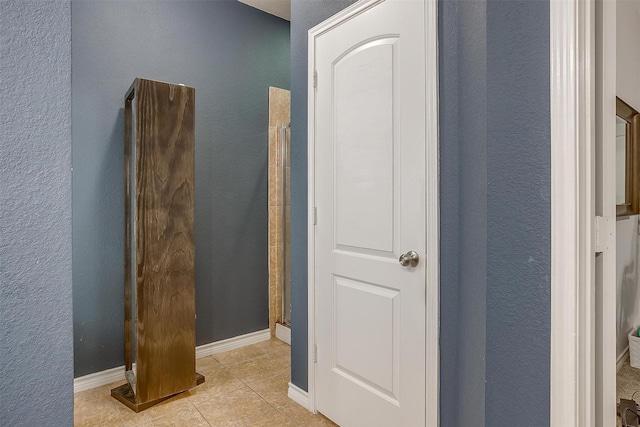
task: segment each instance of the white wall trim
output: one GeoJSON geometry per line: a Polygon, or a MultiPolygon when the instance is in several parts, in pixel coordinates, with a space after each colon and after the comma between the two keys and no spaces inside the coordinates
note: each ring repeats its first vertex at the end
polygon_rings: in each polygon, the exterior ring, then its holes
{"type": "MultiPolygon", "coordinates": [[[[616,48],[617,31],[616,26],[616,1],[606,0],[595,0],[595,14],[583,19],[596,25],[591,35],[594,40],[594,54],[591,62],[594,63],[595,111],[593,117],[595,141],[592,169],[594,176],[592,180],[595,205],[594,215],[608,218],[610,224],[615,224],[616,212],[615,192],[616,178],[615,134],[617,61],[616,48]]],[[[613,240],[607,249],[595,257],[591,254],[592,263],[585,268],[592,267],[594,280],[590,282],[581,282],[595,285],[589,290],[593,293],[591,304],[580,304],[579,309],[583,312],[588,308],[592,310],[590,316],[583,314],[579,324],[588,320],[593,332],[590,348],[581,348],[580,360],[589,360],[591,364],[585,368],[585,376],[590,375],[593,401],[589,402],[585,397],[583,410],[591,409],[595,412],[593,425],[598,426],[614,425],[616,417],[616,247],[614,227],[613,240]],[[591,358],[585,356],[591,351],[591,358]]]]}
{"type": "Polygon", "coordinates": [[[293,383],[289,382],[288,389],[288,397],[309,411],[309,394],[305,391],[298,387],[293,383]]]}
{"type": "Polygon", "coordinates": [[[125,378],[125,369],[123,365],[119,367],[113,368],[79,377],[74,379],[74,393],[77,393],[119,381],[123,381],[125,378]]]}
{"type": "Polygon", "coordinates": [[[200,346],[196,347],[196,359],[232,350],[246,346],[269,340],[270,338],[270,332],[269,328],[264,330],[258,331],[223,340],[218,341],[200,346]]]}
{"type": "Polygon", "coordinates": [[[425,339],[426,347],[425,351],[426,375],[426,403],[425,426],[439,426],[440,414],[439,407],[440,371],[439,367],[440,343],[439,335],[440,329],[440,221],[439,142],[439,98],[438,73],[439,69],[438,56],[438,23],[437,0],[426,0],[425,5],[426,91],[425,120],[426,126],[425,139],[425,167],[426,233],[426,244],[427,258],[431,263],[431,268],[426,268],[426,288],[425,339]]]}
{"type": "Polygon", "coordinates": [[[590,320],[584,321],[584,316],[591,313],[591,261],[593,257],[591,234],[593,211],[592,205],[591,148],[593,144],[592,123],[593,88],[594,84],[591,38],[595,31],[589,19],[593,17],[593,1],[569,0],[551,0],[550,7],[551,159],[551,341],[550,392],[550,423],[551,427],[570,426],[593,426],[593,407],[584,405],[593,403],[592,377],[590,372],[592,325],[590,320]]]}
{"type": "MultiPolygon", "coordinates": [[[[270,339],[270,329],[250,333],[211,343],[196,347],[196,359],[197,359],[224,352],[265,341],[270,339]]],[[[123,365],[119,367],[113,368],[79,377],[74,379],[74,393],[82,392],[87,390],[116,382],[125,380],[125,369],[123,365]]]]}
{"type": "Polygon", "coordinates": [[[619,370],[623,367],[627,360],[629,360],[630,355],[629,350],[629,346],[627,346],[623,352],[618,356],[616,366],[616,372],[621,371],[619,370]]]}
{"type": "MultiPolygon", "coordinates": [[[[426,426],[439,426],[439,309],[440,305],[439,294],[439,243],[439,170],[438,87],[437,0],[423,0],[425,4],[426,74],[426,103],[425,107],[426,123],[425,142],[426,170],[425,181],[426,197],[426,244],[427,258],[433,267],[426,270],[426,321],[426,370],[427,374],[426,389],[426,426]]],[[[312,412],[316,413],[315,388],[315,365],[313,358],[315,343],[315,232],[313,213],[315,201],[315,90],[313,86],[315,63],[315,39],[340,23],[363,12],[384,0],[360,0],[309,30],[308,35],[308,273],[308,390],[308,409],[312,412]]]]}
{"type": "Polygon", "coordinates": [[[615,244],[603,253],[595,254],[595,215],[615,218],[615,201],[611,190],[615,184],[615,158],[609,148],[615,125],[616,57],[616,2],[607,0],[550,0],[551,110],[551,325],[550,426],[608,426],[615,422],[615,244]]]}
{"type": "Polygon", "coordinates": [[[314,85],[315,77],[315,34],[324,31],[324,22],[308,31],[308,106],[308,116],[307,120],[308,130],[308,217],[307,227],[308,237],[308,313],[307,318],[308,334],[307,341],[308,345],[307,352],[308,379],[307,406],[312,413],[316,413],[315,386],[315,365],[314,361],[315,347],[315,229],[314,217],[315,213],[315,154],[315,109],[315,89],[314,85]]]}
{"type": "Polygon", "coordinates": [[[291,345],[291,331],[290,327],[283,325],[279,323],[276,323],[275,328],[275,337],[289,345],[291,345]]]}
{"type": "Polygon", "coordinates": [[[575,1],[552,0],[550,4],[551,104],[550,108],[551,122],[551,302],[550,423],[551,427],[577,426],[577,404],[576,387],[578,366],[577,349],[577,312],[578,266],[576,217],[578,212],[577,175],[577,152],[575,74],[575,59],[572,52],[575,47],[575,1]]]}

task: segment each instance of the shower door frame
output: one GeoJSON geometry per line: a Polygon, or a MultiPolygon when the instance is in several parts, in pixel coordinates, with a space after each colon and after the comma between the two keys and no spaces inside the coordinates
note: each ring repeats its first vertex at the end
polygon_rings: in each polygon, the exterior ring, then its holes
{"type": "Polygon", "coordinates": [[[290,275],[290,248],[289,251],[289,256],[287,256],[287,248],[290,237],[290,227],[287,226],[287,203],[290,207],[290,192],[286,191],[290,180],[290,174],[287,173],[287,167],[290,171],[290,123],[280,123],[279,144],[281,160],[280,165],[281,185],[281,196],[282,206],[281,215],[282,245],[283,249],[282,258],[281,284],[282,288],[282,305],[281,310],[282,324],[287,327],[291,328],[291,317],[290,286],[291,282],[290,275]],[[286,273],[289,268],[289,274],[286,273]]]}

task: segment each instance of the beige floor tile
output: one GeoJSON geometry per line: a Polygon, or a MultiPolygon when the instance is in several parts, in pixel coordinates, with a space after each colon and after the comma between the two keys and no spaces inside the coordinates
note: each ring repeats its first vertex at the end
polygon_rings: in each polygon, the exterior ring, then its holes
{"type": "Polygon", "coordinates": [[[226,367],[219,362],[212,356],[209,356],[204,358],[198,359],[196,361],[196,371],[205,377],[205,383],[209,376],[214,376],[221,372],[226,371],[226,367]]]}
{"type": "Polygon", "coordinates": [[[153,417],[146,411],[136,413],[124,405],[118,402],[116,405],[119,415],[125,427],[141,426],[151,421],[152,421],[153,417]]]}
{"type": "Polygon", "coordinates": [[[210,427],[210,425],[198,411],[194,406],[188,409],[187,408],[176,411],[155,419],[145,424],[144,427],[210,427]]]}
{"type": "Polygon", "coordinates": [[[283,374],[290,371],[290,358],[274,352],[266,354],[260,357],[249,360],[229,367],[230,372],[245,382],[251,382],[258,381],[275,376],[283,374]]]}
{"type": "Polygon", "coordinates": [[[258,418],[248,422],[245,425],[248,427],[299,427],[299,424],[277,410],[273,408],[267,410],[258,418]]]}
{"type": "Polygon", "coordinates": [[[188,399],[193,403],[202,402],[214,398],[219,395],[226,394],[234,390],[245,387],[245,384],[240,380],[230,373],[228,369],[223,369],[207,375],[204,383],[188,391],[188,399]]]}
{"type": "Polygon", "coordinates": [[[247,403],[239,403],[239,409],[240,417],[246,425],[252,425],[258,422],[264,418],[274,414],[278,411],[261,398],[255,393],[251,391],[251,397],[247,403]]]}
{"type": "Polygon", "coordinates": [[[294,401],[290,401],[283,405],[278,409],[284,414],[295,421],[309,419],[313,414],[303,407],[294,401]]]}
{"type": "Polygon", "coordinates": [[[80,402],[93,401],[98,400],[107,401],[112,398],[110,396],[110,389],[121,385],[124,381],[119,384],[113,387],[109,386],[102,386],[74,394],[74,402],[80,402]]]}
{"type": "Polygon", "coordinates": [[[282,341],[276,338],[272,338],[269,340],[263,341],[259,343],[252,345],[260,349],[265,353],[274,353],[274,352],[287,354],[290,358],[290,346],[282,341]]]}
{"type": "Polygon", "coordinates": [[[325,425],[322,417],[312,415],[287,397],[288,385],[290,377],[290,346],[276,339],[272,339],[250,346],[196,360],[197,371],[206,377],[205,383],[162,403],[137,414],[110,396],[110,390],[123,384],[125,380],[76,394],[74,398],[75,426],[164,426],[172,425],[181,426],[290,426],[325,425]]]}
{"type": "Polygon", "coordinates": [[[310,422],[305,426],[309,427],[338,427],[337,424],[336,424],[321,414],[317,414],[315,415],[314,415],[310,422]]]}
{"type": "Polygon", "coordinates": [[[248,387],[235,390],[229,393],[204,402],[196,403],[194,405],[198,410],[212,426],[241,426],[259,420],[262,415],[269,412],[273,409],[270,405],[248,387]]]}
{"type": "Polygon", "coordinates": [[[250,360],[264,355],[264,351],[258,347],[254,345],[251,345],[243,347],[237,349],[217,354],[213,356],[218,362],[227,367],[250,360]]]}
{"type": "Polygon", "coordinates": [[[196,371],[208,369],[212,369],[214,370],[223,368],[221,364],[215,359],[213,355],[209,356],[196,359],[196,371]]]}
{"type": "Polygon", "coordinates": [[[251,388],[270,404],[277,408],[284,406],[292,400],[288,396],[288,386],[290,379],[289,371],[285,373],[261,380],[247,383],[251,388]]]}
{"type": "Polygon", "coordinates": [[[153,420],[173,412],[192,408],[192,406],[188,399],[189,395],[187,392],[175,396],[167,400],[138,413],[136,413],[120,402],[116,402],[116,407],[124,425],[127,427],[140,426],[148,423],[153,420]]]}
{"type": "Polygon", "coordinates": [[[338,427],[338,425],[329,419],[325,417],[321,414],[317,414],[315,417],[314,421],[312,422],[311,426],[323,426],[334,427],[338,427]]]}
{"type": "Polygon", "coordinates": [[[78,396],[79,392],[74,399],[74,426],[78,427],[109,426],[117,426],[122,427],[123,424],[117,410],[114,405],[110,400],[110,396],[101,396],[95,393],[83,396],[78,396]]]}
{"type": "Polygon", "coordinates": [[[290,418],[301,426],[325,426],[330,427],[337,425],[325,417],[321,414],[313,414],[303,407],[294,401],[290,401],[285,405],[279,408],[282,413],[290,418]]]}
{"type": "Polygon", "coordinates": [[[97,415],[97,417],[93,419],[82,419],[74,420],[74,427],[122,427],[123,425],[122,421],[118,418],[104,417],[97,415]]]}

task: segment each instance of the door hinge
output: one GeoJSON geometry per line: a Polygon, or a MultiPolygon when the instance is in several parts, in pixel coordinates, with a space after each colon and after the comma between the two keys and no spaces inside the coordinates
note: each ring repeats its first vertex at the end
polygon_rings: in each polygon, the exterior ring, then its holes
{"type": "Polygon", "coordinates": [[[314,344],[313,357],[313,362],[316,363],[317,363],[317,345],[314,344]]]}
{"type": "Polygon", "coordinates": [[[313,221],[313,225],[317,225],[317,207],[313,207],[313,211],[312,215],[313,215],[312,219],[313,221]]]}
{"type": "Polygon", "coordinates": [[[312,83],[314,88],[317,88],[317,83],[318,77],[317,72],[315,69],[313,72],[313,81],[312,83]]]}
{"type": "Polygon", "coordinates": [[[615,223],[614,219],[610,217],[595,216],[595,253],[601,253],[609,250],[611,246],[614,241],[615,223]]]}

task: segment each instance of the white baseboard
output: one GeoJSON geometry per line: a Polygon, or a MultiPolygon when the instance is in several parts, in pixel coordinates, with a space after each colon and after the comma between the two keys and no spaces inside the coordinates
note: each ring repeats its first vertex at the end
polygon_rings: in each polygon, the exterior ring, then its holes
{"type": "Polygon", "coordinates": [[[258,331],[227,339],[196,347],[196,357],[197,359],[224,352],[265,341],[270,339],[270,329],[264,329],[266,330],[258,331]]]}
{"type": "Polygon", "coordinates": [[[74,393],[77,393],[119,381],[125,381],[125,369],[123,365],[119,367],[113,368],[79,377],[74,379],[74,393]]]}
{"type": "Polygon", "coordinates": [[[618,355],[617,362],[616,370],[617,372],[624,366],[625,362],[629,359],[629,349],[628,345],[619,357],[618,355]]]}
{"type": "Polygon", "coordinates": [[[309,411],[309,397],[307,392],[301,389],[289,381],[288,390],[288,397],[309,411]]]}
{"type": "Polygon", "coordinates": [[[276,323],[275,334],[276,338],[290,345],[291,345],[291,332],[290,328],[286,326],[279,323],[276,323]]]}
{"type": "MultiPolygon", "coordinates": [[[[196,359],[197,359],[224,352],[265,341],[270,339],[270,329],[250,333],[211,343],[196,347],[196,359]]],[[[74,393],[80,392],[116,382],[125,380],[125,369],[123,365],[119,367],[113,368],[79,377],[74,379],[74,393]]]]}

